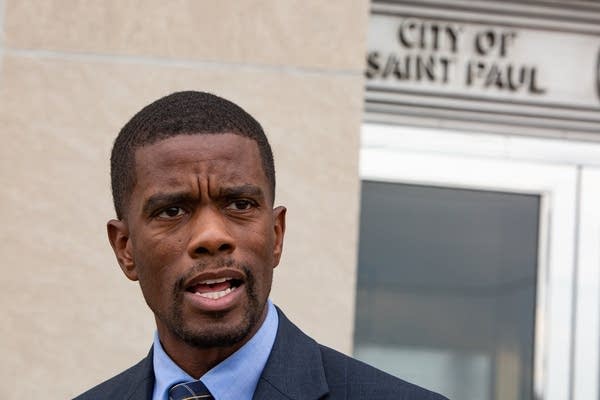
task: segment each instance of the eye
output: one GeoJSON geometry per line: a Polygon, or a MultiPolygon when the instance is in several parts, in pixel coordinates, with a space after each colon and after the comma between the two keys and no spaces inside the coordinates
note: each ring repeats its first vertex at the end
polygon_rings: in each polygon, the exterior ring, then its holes
{"type": "Polygon", "coordinates": [[[247,200],[236,200],[232,202],[226,207],[229,209],[240,211],[247,210],[253,207],[254,204],[251,201],[247,200]]]}
{"type": "Polygon", "coordinates": [[[184,210],[180,207],[173,206],[162,210],[161,212],[157,214],[157,217],[162,218],[174,218],[180,216],[184,214],[184,210]]]}

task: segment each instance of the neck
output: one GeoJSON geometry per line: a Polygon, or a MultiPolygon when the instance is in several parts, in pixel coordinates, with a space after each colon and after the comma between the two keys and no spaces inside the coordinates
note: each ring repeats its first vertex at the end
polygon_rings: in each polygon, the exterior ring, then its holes
{"type": "Polygon", "coordinates": [[[233,346],[225,347],[201,348],[182,343],[175,346],[166,344],[172,342],[169,340],[163,340],[163,335],[159,332],[159,337],[162,345],[165,351],[174,362],[183,370],[188,374],[195,379],[199,379],[211,369],[227,358],[241,347],[244,344],[237,344],[233,346]]]}

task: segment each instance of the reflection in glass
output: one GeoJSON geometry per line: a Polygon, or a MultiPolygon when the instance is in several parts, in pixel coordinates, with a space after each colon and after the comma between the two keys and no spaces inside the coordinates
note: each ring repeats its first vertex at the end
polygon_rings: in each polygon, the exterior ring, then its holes
{"type": "Polygon", "coordinates": [[[362,200],[355,333],[355,356],[402,378],[442,393],[451,399],[468,400],[530,400],[532,396],[534,321],[538,238],[539,196],[529,195],[364,181],[362,189],[362,200]]]}

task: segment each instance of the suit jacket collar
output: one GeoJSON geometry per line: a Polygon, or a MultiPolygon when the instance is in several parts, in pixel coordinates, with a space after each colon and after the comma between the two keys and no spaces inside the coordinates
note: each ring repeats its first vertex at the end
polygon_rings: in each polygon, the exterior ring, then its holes
{"type": "Polygon", "coordinates": [[[285,316],[278,308],[279,323],[277,336],[270,355],[257,386],[253,399],[258,400],[266,399],[273,400],[287,399],[300,400],[316,400],[329,392],[319,346],[315,341],[303,333],[285,317],[285,316]]]}

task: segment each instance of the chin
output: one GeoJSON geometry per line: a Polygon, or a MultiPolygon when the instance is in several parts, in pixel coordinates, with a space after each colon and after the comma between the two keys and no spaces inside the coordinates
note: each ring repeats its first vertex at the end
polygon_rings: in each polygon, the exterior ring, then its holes
{"type": "Polygon", "coordinates": [[[233,325],[228,321],[213,322],[205,324],[205,326],[196,328],[187,327],[177,332],[178,336],[187,344],[193,347],[202,348],[227,347],[231,347],[248,340],[258,322],[258,318],[248,318],[247,316],[239,322],[233,325]],[[206,326],[210,323],[210,327],[206,326]]]}

